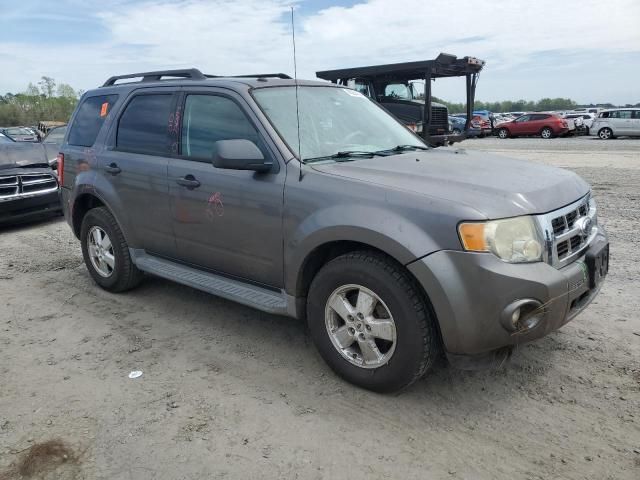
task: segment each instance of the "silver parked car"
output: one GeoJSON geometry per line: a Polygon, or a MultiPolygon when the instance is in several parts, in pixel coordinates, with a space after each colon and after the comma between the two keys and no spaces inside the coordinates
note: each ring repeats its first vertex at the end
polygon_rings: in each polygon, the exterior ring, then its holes
{"type": "Polygon", "coordinates": [[[619,109],[611,109],[600,112],[598,116],[593,122],[590,132],[591,135],[596,135],[602,139],[610,139],[619,136],[640,136],[640,108],[621,108],[619,109]]]}

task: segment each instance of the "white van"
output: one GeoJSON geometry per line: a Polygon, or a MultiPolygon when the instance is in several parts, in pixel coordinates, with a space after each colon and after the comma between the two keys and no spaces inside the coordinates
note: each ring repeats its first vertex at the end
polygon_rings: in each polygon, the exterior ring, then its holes
{"type": "Polygon", "coordinates": [[[617,109],[611,109],[602,111],[594,121],[590,130],[590,135],[596,135],[602,139],[610,139],[619,136],[640,136],[640,108],[621,108],[617,109]]]}

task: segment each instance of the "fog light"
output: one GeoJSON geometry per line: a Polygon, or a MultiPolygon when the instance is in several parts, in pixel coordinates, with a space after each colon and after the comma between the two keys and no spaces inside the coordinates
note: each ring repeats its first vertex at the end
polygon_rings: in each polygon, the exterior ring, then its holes
{"type": "Polygon", "coordinates": [[[540,322],[544,316],[545,312],[541,302],[534,299],[522,299],[513,302],[504,309],[501,316],[501,324],[506,330],[512,333],[524,333],[536,327],[540,322]]]}

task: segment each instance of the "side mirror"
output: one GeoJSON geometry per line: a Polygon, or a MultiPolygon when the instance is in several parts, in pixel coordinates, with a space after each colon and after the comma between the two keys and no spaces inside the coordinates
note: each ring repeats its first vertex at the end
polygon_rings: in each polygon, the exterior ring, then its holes
{"type": "Polygon", "coordinates": [[[266,172],[270,171],[272,167],[272,163],[266,161],[262,153],[252,141],[244,139],[233,139],[229,140],[222,140],[215,142],[212,164],[217,168],[237,170],[250,170],[258,172],[266,172]]]}

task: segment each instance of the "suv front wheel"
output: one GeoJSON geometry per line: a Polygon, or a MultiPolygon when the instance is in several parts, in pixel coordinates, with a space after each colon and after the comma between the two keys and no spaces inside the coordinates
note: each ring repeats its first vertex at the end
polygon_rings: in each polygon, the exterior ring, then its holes
{"type": "Polygon", "coordinates": [[[599,138],[603,140],[608,140],[614,138],[613,133],[613,132],[610,128],[606,127],[605,127],[601,129],[600,129],[598,133],[599,138]]]}
{"type": "Polygon", "coordinates": [[[81,243],[83,256],[87,269],[96,283],[106,290],[113,292],[121,292],[135,287],[142,279],[142,272],[136,268],[131,259],[127,243],[121,230],[112,214],[104,207],[99,207],[91,210],[84,216],[81,228],[81,243]]]}
{"type": "Polygon", "coordinates": [[[335,372],[348,381],[364,388],[380,392],[396,391],[408,386],[423,376],[436,357],[439,347],[438,335],[423,294],[403,267],[387,257],[376,252],[360,251],[340,256],[326,264],[315,277],[309,291],[307,309],[308,319],[311,335],[322,357],[335,372]]]}
{"type": "Polygon", "coordinates": [[[505,128],[500,128],[498,131],[498,137],[501,139],[505,139],[509,137],[509,131],[505,128]]]}

